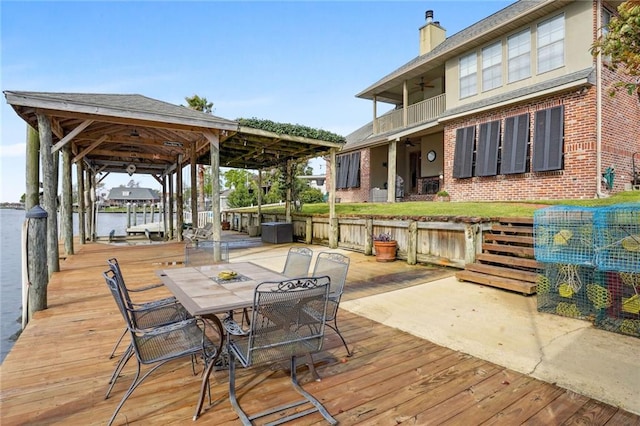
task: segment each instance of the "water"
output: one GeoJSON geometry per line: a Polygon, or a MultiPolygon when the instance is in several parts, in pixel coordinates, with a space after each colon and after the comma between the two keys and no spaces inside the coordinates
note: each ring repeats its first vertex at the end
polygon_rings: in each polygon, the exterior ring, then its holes
{"type": "MultiPolygon", "coordinates": [[[[1,321],[0,350],[0,364],[4,360],[14,343],[11,339],[21,328],[22,281],[21,252],[22,225],[25,219],[25,210],[0,209],[0,307],[1,321]]],[[[115,235],[125,235],[127,223],[126,214],[106,213],[99,213],[97,219],[97,236],[107,236],[111,230],[115,230],[115,235]]],[[[74,213],[74,235],[78,235],[78,216],[74,213]]],[[[137,219],[137,224],[144,224],[144,216],[138,212],[137,219]]],[[[147,213],[147,223],[151,219],[150,214],[147,213]]],[[[158,220],[157,212],[153,219],[158,220]]]]}

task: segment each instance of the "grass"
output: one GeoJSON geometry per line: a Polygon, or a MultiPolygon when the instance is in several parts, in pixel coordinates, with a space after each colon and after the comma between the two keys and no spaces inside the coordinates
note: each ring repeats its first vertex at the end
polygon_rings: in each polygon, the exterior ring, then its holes
{"type": "MultiPolygon", "coordinates": [[[[615,194],[609,198],[580,200],[551,200],[508,202],[412,202],[390,203],[336,203],[336,215],[341,216],[385,216],[394,217],[427,216],[457,216],[493,218],[498,217],[532,217],[535,210],[546,206],[557,205],[565,205],[593,207],[632,202],[640,203],[640,192],[634,191],[630,191],[615,194]]],[[[327,203],[304,205],[301,213],[312,215],[329,215],[329,208],[327,203]]],[[[284,206],[262,208],[264,213],[274,213],[285,214],[284,206]]]]}

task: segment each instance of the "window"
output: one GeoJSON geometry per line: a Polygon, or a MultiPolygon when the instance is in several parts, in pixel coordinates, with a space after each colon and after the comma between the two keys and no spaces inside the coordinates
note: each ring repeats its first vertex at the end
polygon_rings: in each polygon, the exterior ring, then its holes
{"type": "Polygon", "coordinates": [[[340,155],[336,157],[336,181],[336,189],[340,189],[360,187],[360,152],[352,152],[354,153],[340,155]]]}
{"type": "Polygon", "coordinates": [[[456,130],[456,142],[454,155],[453,176],[455,178],[465,178],[472,177],[473,173],[473,156],[475,137],[475,126],[469,126],[471,127],[460,128],[456,130]]]}
{"type": "Polygon", "coordinates": [[[563,106],[559,106],[553,108],[537,111],[535,115],[535,128],[533,147],[533,171],[546,171],[561,170],[563,167],[563,106]]]}
{"type": "Polygon", "coordinates": [[[476,176],[493,176],[497,175],[498,154],[498,149],[500,134],[500,121],[499,120],[486,123],[482,123],[480,126],[477,144],[476,165],[476,176]]]}
{"type": "Polygon", "coordinates": [[[502,85],[502,44],[499,42],[487,47],[482,50],[482,90],[485,91],[493,89],[502,85]]]}
{"type": "Polygon", "coordinates": [[[475,52],[468,55],[461,57],[459,61],[459,72],[460,98],[468,97],[477,94],[477,60],[475,52]]]}
{"type": "Polygon", "coordinates": [[[508,38],[508,80],[510,83],[530,77],[531,73],[530,68],[530,33],[528,29],[520,33],[514,35],[508,38]]]}
{"type": "Polygon", "coordinates": [[[541,73],[558,68],[564,65],[564,15],[560,15],[549,20],[543,22],[538,25],[537,32],[537,67],[538,73],[541,73]]]}
{"type": "Polygon", "coordinates": [[[506,118],[501,151],[501,161],[500,174],[511,174],[526,173],[528,163],[527,158],[529,143],[529,114],[522,114],[522,115],[506,118]]]}

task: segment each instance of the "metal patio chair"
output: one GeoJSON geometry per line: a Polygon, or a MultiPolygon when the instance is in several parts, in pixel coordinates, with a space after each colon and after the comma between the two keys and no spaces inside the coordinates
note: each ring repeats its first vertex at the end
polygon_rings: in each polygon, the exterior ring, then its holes
{"type": "Polygon", "coordinates": [[[200,241],[196,240],[194,241],[188,241],[185,245],[185,266],[191,267],[221,263],[229,263],[229,242],[212,240],[200,241]]]}
{"type": "Polygon", "coordinates": [[[207,336],[205,322],[199,319],[193,318],[161,326],[141,329],[136,324],[134,311],[128,307],[122,289],[114,272],[110,270],[103,274],[105,280],[124,319],[131,338],[130,352],[126,359],[136,356],[137,368],[135,376],[130,386],[121,399],[107,425],[112,424],[123,405],[139,385],[153,372],[161,366],[170,361],[189,356],[191,360],[193,374],[196,375],[194,365],[195,357],[200,356],[204,361],[205,365],[218,354],[220,345],[216,346],[207,336]],[[141,376],[141,365],[153,365],[148,371],[141,376]]]}
{"type": "Polygon", "coordinates": [[[312,250],[306,247],[291,247],[288,252],[283,272],[282,272],[287,278],[304,277],[308,276],[311,262],[313,254],[312,250]]]}
{"type": "Polygon", "coordinates": [[[312,276],[329,276],[331,280],[331,285],[327,310],[327,325],[337,333],[346,349],[348,357],[353,355],[349,348],[337,325],[337,316],[339,304],[342,296],[350,262],[350,258],[339,253],[321,252],[317,257],[312,274],[312,276]]]}
{"type": "MultiPolygon", "coordinates": [[[[143,316],[138,319],[141,327],[161,325],[163,323],[173,322],[177,319],[186,319],[189,315],[187,311],[182,307],[174,296],[141,302],[133,302],[129,293],[138,293],[142,294],[146,291],[165,286],[161,283],[156,283],[136,288],[128,288],[125,283],[121,268],[116,258],[111,258],[107,260],[108,267],[113,271],[121,286],[126,291],[124,295],[125,301],[130,308],[159,308],[153,314],[150,310],[143,316]],[[183,316],[179,318],[175,317],[176,309],[183,316]],[[159,309],[165,306],[168,310],[159,309]]],[[[126,327],[123,332],[115,344],[109,357],[112,359],[117,348],[126,334],[127,330],[126,327]]]]}
{"type": "Polygon", "coordinates": [[[255,289],[251,324],[246,338],[228,334],[227,347],[229,358],[229,395],[231,404],[244,425],[251,425],[253,420],[296,407],[306,405],[312,406],[302,411],[294,412],[285,417],[281,417],[272,424],[280,424],[318,411],[331,424],[337,423],[320,402],[302,388],[298,382],[296,371],[296,357],[307,355],[320,351],[323,345],[329,289],[329,277],[312,277],[310,278],[299,278],[277,282],[263,282],[255,289]],[[288,359],[290,362],[290,377],[294,388],[305,399],[270,409],[250,416],[242,410],[236,396],[235,381],[236,359],[245,367],[282,361],[288,359]]]}
{"type": "MultiPolygon", "coordinates": [[[[107,260],[108,265],[120,287],[125,305],[129,310],[133,322],[136,328],[143,329],[151,328],[184,320],[192,317],[177,300],[174,296],[140,303],[133,302],[129,292],[141,292],[163,286],[162,283],[150,285],[136,289],[130,289],[126,286],[119,263],[115,257],[107,260]]],[[[114,370],[109,382],[110,385],[105,396],[108,398],[113,387],[120,373],[132,355],[132,348],[131,343],[122,355],[114,370]]],[[[126,326],[115,344],[110,355],[112,359],[117,348],[128,331],[126,326]]]]}

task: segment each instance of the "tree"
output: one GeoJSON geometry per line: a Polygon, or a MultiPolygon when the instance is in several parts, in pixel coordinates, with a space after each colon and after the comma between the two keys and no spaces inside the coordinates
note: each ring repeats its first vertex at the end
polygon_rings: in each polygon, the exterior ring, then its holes
{"type": "Polygon", "coordinates": [[[247,170],[237,169],[230,169],[224,173],[225,185],[228,188],[233,190],[229,195],[227,199],[228,206],[234,208],[245,207],[257,204],[257,186],[255,176],[247,170]]]}
{"type": "Polygon", "coordinates": [[[622,81],[615,83],[611,91],[612,95],[621,88],[625,89],[630,95],[634,93],[640,98],[640,0],[629,0],[620,4],[618,8],[619,16],[612,17],[606,29],[607,30],[593,45],[591,50],[593,55],[601,54],[608,57],[608,66],[614,70],[619,70],[631,77],[631,81],[622,81]]]}
{"type": "MultiPolygon", "coordinates": [[[[195,93],[192,97],[185,97],[189,108],[206,113],[211,114],[213,107],[213,103],[208,101],[205,97],[200,97],[195,93]]],[[[205,167],[202,165],[198,165],[197,178],[198,183],[197,188],[198,203],[200,208],[204,207],[205,181],[205,167]]]]}

